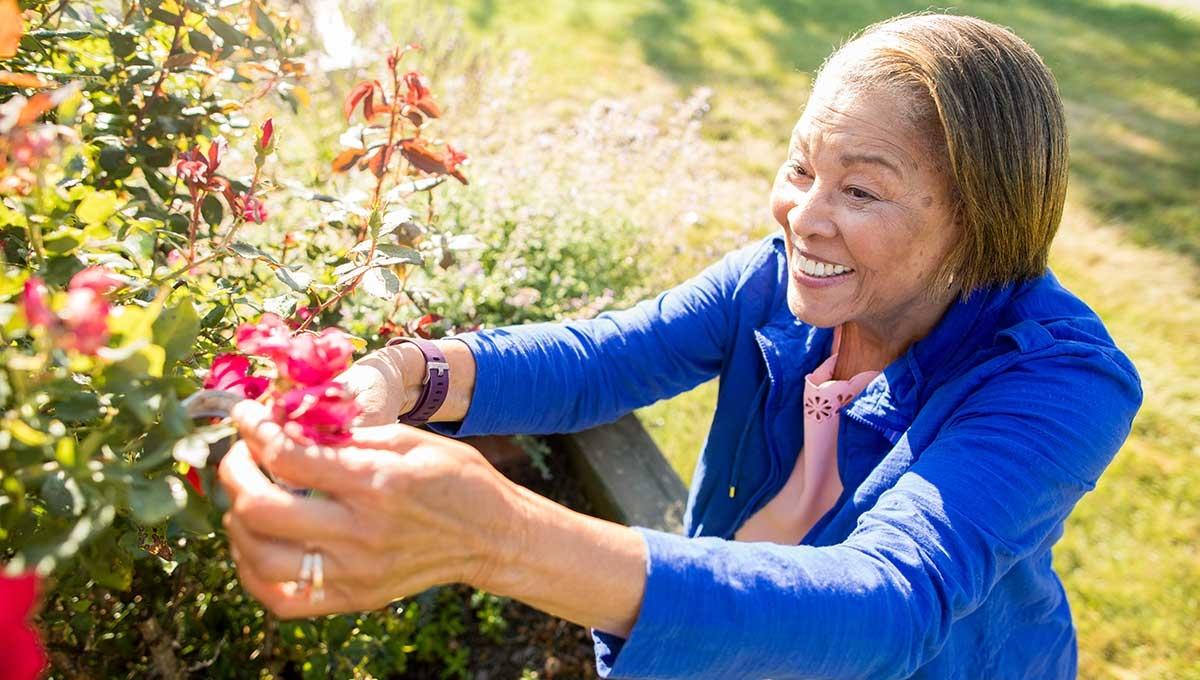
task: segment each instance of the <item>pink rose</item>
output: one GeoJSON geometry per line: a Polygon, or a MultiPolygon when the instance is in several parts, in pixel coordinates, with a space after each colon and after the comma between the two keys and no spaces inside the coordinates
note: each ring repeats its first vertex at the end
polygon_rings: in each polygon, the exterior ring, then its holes
{"type": "Polygon", "coordinates": [[[235,340],[238,348],[244,353],[254,355],[267,357],[277,361],[285,357],[290,350],[291,342],[291,333],[286,324],[276,315],[269,313],[264,313],[257,324],[247,323],[241,324],[235,334],[235,340]]]}
{"type": "Polygon", "coordinates": [[[302,333],[292,338],[290,350],[283,360],[277,360],[277,366],[282,377],[301,385],[316,385],[326,382],[346,369],[350,364],[354,350],[353,344],[344,332],[335,328],[326,328],[320,334],[302,333]]]}
{"type": "Polygon", "coordinates": [[[236,393],[247,399],[256,399],[264,393],[270,384],[269,378],[250,375],[251,366],[248,358],[244,355],[232,354],[223,354],[215,357],[208,375],[203,384],[203,388],[229,391],[236,393]]]}
{"type": "Polygon", "coordinates": [[[56,324],[57,318],[49,308],[47,288],[42,280],[36,277],[32,277],[25,282],[22,298],[22,303],[26,319],[31,327],[51,327],[56,324]]]}
{"type": "Polygon", "coordinates": [[[90,266],[75,274],[69,282],[68,289],[73,290],[84,288],[90,289],[101,295],[110,293],[124,285],[124,281],[102,266],[90,266]]]}
{"type": "Polygon", "coordinates": [[[279,396],[275,401],[273,407],[275,419],[280,422],[296,422],[301,426],[303,435],[316,443],[329,445],[344,443],[350,436],[350,425],[361,410],[354,398],[342,385],[335,383],[326,383],[321,385],[292,389],[279,396]]]}
{"type": "Polygon", "coordinates": [[[3,671],[3,677],[15,680],[32,680],[40,676],[46,665],[46,656],[36,631],[29,622],[36,599],[39,584],[37,576],[31,573],[22,576],[12,577],[4,576],[0,571],[0,641],[0,667],[3,671]]]}
{"type": "Polygon", "coordinates": [[[68,291],[66,304],[59,315],[67,332],[61,340],[61,345],[68,349],[73,349],[83,354],[94,355],[99,349],[107,344],[109,335],[107,322],[110,307],[104,296],[91,287],[80,287],[68,291]]]}
{"type": "Polygon", "coordinates": [[[268,216],[265,206],[259,199],[254,196],[247,193],[242,193],[238,198],[238,203],[241,214],[244,220],[260,224],[264,222],[268,216]]]}

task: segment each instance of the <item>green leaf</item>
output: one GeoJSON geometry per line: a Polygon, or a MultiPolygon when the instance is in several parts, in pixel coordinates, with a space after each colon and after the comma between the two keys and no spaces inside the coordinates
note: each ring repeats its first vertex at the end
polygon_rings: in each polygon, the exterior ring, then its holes
{"type": "Polygon", "coordinates": [[[278,30],[270,18],[263,9],[260,2],[254,2],[253,5],[255,16],[255,24],[267,34],[274,42],[278,43],[280,39],[278,30]]]}
{"type": "Polygon", "coordinates": [[[204,219],[209,225],[218,226],[221,222],[224,216],[224,207],[220,200],[213,194],[208,194],[204,199],[201,206],[201,213],[204,219]]]}
{"type": "Polygon", "coordinates": [[[188,33],[188,39],[190,47],[197,51],[211,53],[215,50],[211,39],[205,34],[197,30],[193,30],[188,33]]]}
{"type": "Polygon", "coordinates": [[[96,540],[80,555],[90,575],[99,585],[126,592],[132,584],[133,570],[133,556],[123,548],[109,531],[101,540],[96,540]]]}
{"type": "Polygon", "coordinates": [[[135,480],[129,489],[130,508],[136,521],[145,526],[158,524],[170,518],[186,506],[187,494],[183,482],[173,475],[166,475],[156,478],[135,480]]]}
{"type": "Polygon", "coordinates": [[[294,314],[298,304],[297,300],[291,294],[286,294],[265,299],[262,304],[263,310],[271,313],[283,318],[287,318],[294,314]]]}
{"type": "Polygon", "coordinates": [[[83,511],[86,503],[77,481],[63,470],[57,470],[44,479],[41,489],[41,497],[48,511],[53,514],[62,517],[78,517],[83,511]]]}
{"type": "Polygon", "coordinates": [[[413,249],[390,243],[382,243],[376,245],[376,253],[370,264],[374,266],[405,264],[422,265],[423,259],[419,252],[413,249]]]}
{"type": "Polygon", "coordinates": [[[153,342],[165,350],[165,366],[171,366],[190,354],[200,329],[200,319],[190,299],[185,299],[176,306],[164,309],[152,325],[153,342]]]}
{"type": "Polygon", "coordinates": [[[370,269],[363,277],[362,286],[365,291],[374,296],[386,300],[393,300],[399,292],[400,286],[400,280],[391,270],[380,267],[370,269]]]}
{"type": "Polygon", "coordinates": [[[235,241],[228,246],[235,254],[241,257],[251,259],[259,259],[278,266],[282,266],[271,256],[254,245],[241,241],[235,241]]]}
{"type": "Polygon", "coordinates": [[[118,203],[117,195],[110,191],[96,191],[86,195],[77,207],[76,214],[82,222],[88,225],[95,225],[103,223],[116,212],[118,203]]]}
{"type": "Polygon", "coordinates": [[[278,267],[274,271],[277,278],[290,288],[298,292],[306,292],[312,281],[312,276],[303,271],[298,269],[294,270],[284,267],[278,267]]]}
{"type": "Polygon", "coordinates": [[[207,24],[213,31],[218,36],[228,45],[243,45],[248,39],[246,35],[218,17],[211,16],[206,19],[207,24]]]}

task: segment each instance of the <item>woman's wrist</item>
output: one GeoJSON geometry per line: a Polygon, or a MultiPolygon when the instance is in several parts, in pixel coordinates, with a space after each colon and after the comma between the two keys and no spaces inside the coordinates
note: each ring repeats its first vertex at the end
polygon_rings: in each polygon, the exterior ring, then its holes
{"type": "Polygon", "coordinates": [[[628,636],[639,613],[646,580],[647,552],[644,539],[633,529],[576,512],[510,481],[506,515],[480,538],[478,563],[474,565],[467,583],[492,593],[516,599],[555,616],[620,636],[628,636]]]}

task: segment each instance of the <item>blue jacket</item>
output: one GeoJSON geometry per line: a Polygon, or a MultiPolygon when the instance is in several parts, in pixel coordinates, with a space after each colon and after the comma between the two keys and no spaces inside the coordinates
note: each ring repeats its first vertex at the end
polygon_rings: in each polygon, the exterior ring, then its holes
{"type": "Polygon", "coordinates": [[[782,237],[773,237],[734,253],[660,297],[592,320],[491,329],[463,336],[478,363],[470,413],[460,425],[440,428],[450,434],[569,432],[593,426],[720,376],[719,398],[710,433],[696,468],[685,518],[687,537],[639,528],[648,546],[648,579],[639,616],[627,640],[595,631],[598,670],[606,678],[1074,678],[1076,670],[1076,637],[1064,591],[1051,566],[1051,551],[1072,508],[1095,483],[1127,436],[1142,397],[1138,375],[1095,314],[1048,274],[1030,282],[982,291],[952,305],[933,331],[890,365],[842,412],[837,463],[845,492],[797,547],[728,541],[738,526],[782,487],[802,446],[802,378],[829,355],[832,332],[799,322],[786,306],[787,271],[782,237]]]}

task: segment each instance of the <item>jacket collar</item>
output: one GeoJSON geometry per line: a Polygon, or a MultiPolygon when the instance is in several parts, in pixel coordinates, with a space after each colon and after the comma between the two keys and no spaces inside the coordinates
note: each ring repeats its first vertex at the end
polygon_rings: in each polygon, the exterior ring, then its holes
{"type": "MultiPolygon", "coordinates": [[[[980,291],[953,303],[933,330],[885,368],[880,375],[868,385],[847,411],[848,415],[878,429],[894,443],[912,423],[919,408],[928,398],[930,389],[941,383],[945,376],[957,373],[957,368],[974,354],[994,333],[1001,308],[1010,301],[1014,287],[1009,285],[980,291]]],[[[804,377],[828,356],[832,343],[833,329],[813,327],[796,319],[784,301],[768,321],[756,330],[771,385],[802,393],[804,377]]]]}

